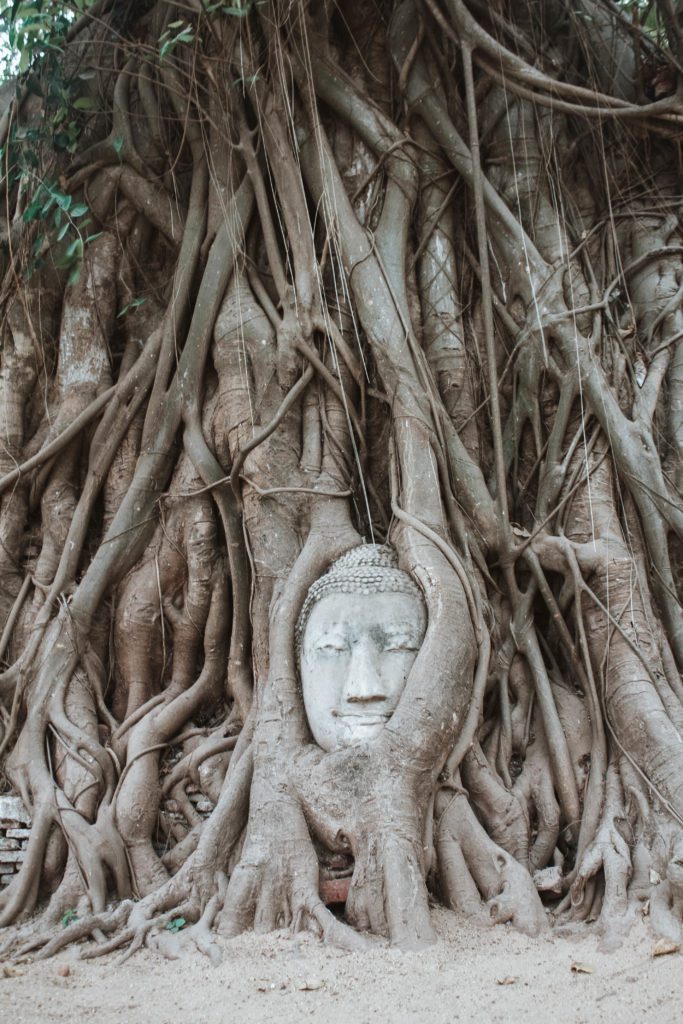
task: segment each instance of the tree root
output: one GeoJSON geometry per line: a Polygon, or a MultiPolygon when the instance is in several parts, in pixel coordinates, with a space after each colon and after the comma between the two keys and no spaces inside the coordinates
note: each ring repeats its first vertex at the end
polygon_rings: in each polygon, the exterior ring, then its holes
{"type": "Polygon", "coordinates": [[[683,939],[683,836],[679,835],[674,843],[667,866],[665,879],[653,887],[650,902],[650,920],[654,933],[679,944],[683,939]]]}
{"type": "Polygon", "coordinates": [[[444,787],[438,792],[435,804],[436,823],[436,843],[443,895],[447,905],[463,912],[483,924],[510,923],[521,932],[534,936],[544,933],[549,928],[546,916],[528,871],[509,854],[491,840],[474,815],[463,789],[455,790],[444,787]]]}
{"type": "Polygon", "coordinates": [[[592,913],[598,918],[598,927],[603,948],[614,949],[620,945],[633,920],[632,908],[629,904],[628,886],[632,871],[632,863],[629,845],[619,827],[627,823],[623,802],[622,786],[617,767],[613,762],[608,769],[606,784],[605,808],[602,819],[594,839],[587,848],[578,866],[576,876],[571,888],[572,918],[585,921],[592,913]],[[603,888],[597,888],[595,882],[598,872],[602,872],[603,888]]]}

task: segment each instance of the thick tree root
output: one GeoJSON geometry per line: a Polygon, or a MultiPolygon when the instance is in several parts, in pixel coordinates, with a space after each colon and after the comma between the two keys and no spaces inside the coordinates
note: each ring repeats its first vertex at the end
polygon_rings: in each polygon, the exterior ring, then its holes
{"type": "Polygon", "coordinates": [[[474,815],[463,789],[442,788],[435,801],[436,827],[436,845],[440,874],[442,895],[447,905],[466,914],[481,924],[510,923],[520,931],[533,936],[548,931],[548,921],[529,872],[508,853],[492,841],[474,815]]]}

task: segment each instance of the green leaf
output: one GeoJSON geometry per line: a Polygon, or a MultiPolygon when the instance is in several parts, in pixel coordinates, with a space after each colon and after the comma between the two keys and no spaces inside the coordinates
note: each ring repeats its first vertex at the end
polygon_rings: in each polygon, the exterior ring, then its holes
{"type": "Polygon", "coordinates": [[[67,286],[71,286],[77,282],[80,275],[80,270],[81,268],[80,263],[74,267],[69,276],[67,282],[67,286]]]}
{"type": "Polygon", "coordinates": [[[186,23],[182,21],[173,22],[168,28],[179,27],[180,31],[173,37],[169,39],[169,30],[165,31],[159,38],[161,45],[159,53],[159,59],[162,63],[164,58],[179,43],[193,43],[194,37],[191,27],[186,23]]]}
{"type": "Polygon", "coordinates": [[[80,259],[83,255],[83,242],[82,238],[78,237],[71,242],[66,251],[65,256],[66,259],[80,259]]]}
{"type": "Polygon", "coordinates": [[[166,924],[165,929],[173,933],[176,933],[182,929],[186,924],[186,920],[182,917],[176,917],[178,918],[173,918],[166,924]]]}
{"type": "Polygon", "coordinates": [[[57,237],[57,241],[61,241],[66,234],[70,226],[68,221],[62,225],[57,237]]]}
{"type": "Polygon", "coordinates": [[[82,110],[89,110],[93,108],[95,104],[91,97],[80,97],[74,101],[73,106],[75,109],[82,110]]]}
{"type": "Polygon", "coordinates": [[[144,298],[133,298],[128,304],[121,309],[117,315],[117,318],[121,318],[129,312],[139,307],[144,304],[145,300],[144,298]]]}
{"type": "Polygon", "coordinates": [[[70,211],[72,218],[77,218],[82,216],[89,211],[89,207],[85,204],[77,204],[70,211]]]}
{"type": "Polygon", "coordinates": [[[122,136],[118,136],[113,140],[112,145],[116,153],[120,156],[123,146],[124,140],[122,136]]]}
{"type": "Polygon", "coordinates": [[[63,927],[68,927],[68,925],[78,920],[78,916],[75,909],[68,909],[62,917],[61,920],[63,927]]]}

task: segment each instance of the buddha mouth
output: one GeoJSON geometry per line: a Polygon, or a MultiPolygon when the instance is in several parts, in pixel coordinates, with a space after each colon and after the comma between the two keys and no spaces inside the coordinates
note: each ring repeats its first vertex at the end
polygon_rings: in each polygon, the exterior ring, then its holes
{"type": "Polygon", "coordinates": [[[336,717],[340,720],[356,728],[361,727],[368,727],[380,725],[384,726],[391,716],[391,713],[379,713],[375,712],[369,713],[341,713],[337,712],[336,717]]]}

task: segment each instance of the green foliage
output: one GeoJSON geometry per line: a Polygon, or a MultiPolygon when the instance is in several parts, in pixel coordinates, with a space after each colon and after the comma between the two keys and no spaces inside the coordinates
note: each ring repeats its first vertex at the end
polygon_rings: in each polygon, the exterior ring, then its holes
{"type": "MultiPolygon", "coordinates": [[[[15,0],[12,4],[0,10],[0,37],[6,38],[9,45],[0,56],[0,61],[4,55],[6,76],[18,74],[20,83],[30,92],[43,98],[45,106],[43,138],[48,139],[57,151],[75,152],[79,142],[81,122],[76,112],[85,112],[93,109],[94,103],[91,97],[84,93],[83,83],[95,73],[87,70],[67,82],[64,75],[63,56],[69,30],[76,12],[85,12],[96,0],[75,0],[67,5],[61,0],[15,0]]],[[[27,141],[34,143],[39,140],[34,137],[27,137],[27,141]]]]}
{"type": "Polygon", "coordinates": [[[45,252],[49,249],[57,266],[69,271],[69,283],[77,279],[86,243],[98,236],[86,233],[90,223],[88,206],[69,195],[58,170],[61,154],[74,154],[79,146],[83,127],[96,104],[88,92],[87,81],[95,76],[94,70],[81,69],[77,75],[66,78],[63,56],[69,30],[75,18],[89,9],[96,0],[73,0],[67,5],[61,0],[16,0],[0,11],[0,33],[9,43],[11,55],[4,54],[6,68],[18,73],[17,93],[21,89],[41,98],[41,117],[13,118],[5,146],[0,149],[0,160],[8,188],[17,190],[24,198],[23,221],[37,226],[26,271],[29,275],[43,264],[45,252]]]}
{"type": "Polygon", "coordinates": [[[28,269],[29,274],[41,266],[47,231],[55,231],[57,243],[65,241],[69,242],[55,259],[56,267],[70,270],[69,283],[73,283],[77,279],[84,252],[85,244],[95,239],[99,233],[91,234],[84,237],[84,232],[91,223],[87,204],[74,202],[73,197],[62,190],[57,182],[37,179],[37,186],[23,214],[24,223],[38,222],[41,226],[41,230],[33,242],[33,260],[28,269]]]}
{"type": "Polygon", "coordinates": [[[69,27],[77,12],[85,12],[96,0],[74,0],[68,5],[61,0],[15,0],[0,11],[0,29],[7,38],[8,48],[4,53],[8,72],[22,74],[39,61],[50,51],[62,53],[69,27]]]}
{"type": "Polygon", "coordinates": [[[138,308],[145,303],[145,298],[133,298],[130,302],[119,311],[116,318],[122,318],[128,313],[138,308]]]}
{"type": "Polygon", "coordinates": [[[207,13],[221,13],[227,16],[238,17],[246,17],[253,11],[255,7],[263,3],[267,2],[267,0],[236,0],[236,3],[226,3],[221,0],[204,0],[204,8],[207,13]]]}
{"type": "Polygon", "coordinates": [[[159,62],[162,63],[164,59],[171,55],[174,50],[178,45],[183,43],[188,44],[193,42],[194,36],[191,26],[186,22],[180,20],[170,23],[168,29],[163,33],[159,39],[160,46],[159,55],[159,62]]]}
{"type": "Polygon", "coordinates": [[[649,37],[660,45],[666,45],[666,33],[659,11],[659,5],[653,0],[615,0],[616,5],[628,19],[641,28],[649,37]]]}
{"type": "Polygon", "coordinates": [[[70,909],[65,912],[61,919],[62,926],[66,928],[72,923],[78,920],[78,915],[75,909],[70,909]]]}
{"type": "Polygon", "coordinates": [[[179,917],[170,919],[164,928],[172,933],[176,933],[182,929],[186,925],[186,920],[182,917],[179,917]]]}

